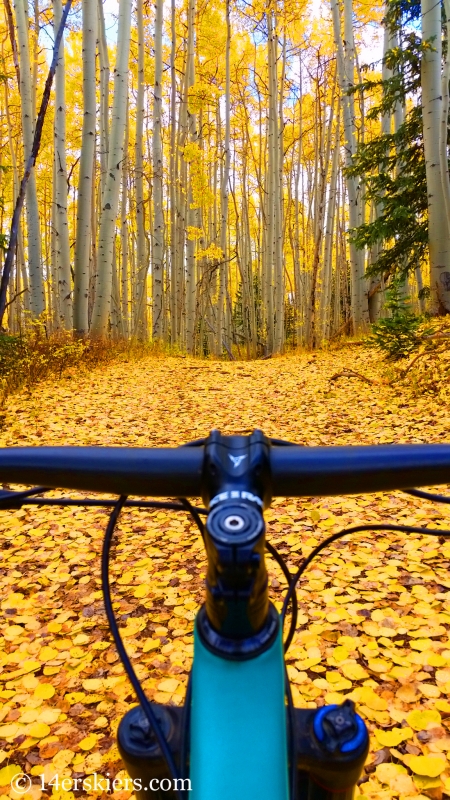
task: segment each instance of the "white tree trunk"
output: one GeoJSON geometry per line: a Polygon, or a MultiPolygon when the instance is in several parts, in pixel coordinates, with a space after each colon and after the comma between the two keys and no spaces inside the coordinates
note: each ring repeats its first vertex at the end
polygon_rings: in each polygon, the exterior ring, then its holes
{"type": "Polygon", "coordinates": [[[101,192],[103,195],[105,188],[107,175],[109,144],[109,89],[110,73],[109,60],[103,6],[102,0],[97,0],[98,28],[98,44],[100,76],[100,173],[101,192]]]}
{"type": "MultiPolygon", "coordinates": [[[[448,136],[449,91],[450,69],[450,48],[447,43],[447,51],[442,76],[442,102],[439,151],[440,159],[440,166],[442,185],[449,231],[450,233],[450,185],[448,159],[448,148],[447,144],[448,136]]],[[[444,6],[446,14],[447,42],[449,44],[450,28],[450,0],[444,0],[444,6]]]]}
{"type": "Polygon", "coordinates": [[[119,9],[117,52],[114,76],[114,92],[111,130],[109,142],[108,171],[102,203],[98,248],[98,269],[95,300],[92,313],[91,332],[93,336],[103,336],[107,335],[111,301],[115,227],[118,211],[126,121],[131,15],[131,0],[120,0],[119,9]]]}
{"type": "Polygon", "coordinates": [[[162,339],[163,331],[163,258],[164,236],[163,191],[163,159],[161,133],[162,94],[162,43],[163,21],[163,0],[156,0],[156,8],[155,31],[154,37],[155,69],[153,112],[153,205],[154,208],[152,260],[152,336],[154,340],[162,339]]]}
{"type": "MultiPolygon", "coordinates": [[[[186,345],[188,353],[193,353],[195,344],[195,328],[196,284],[195,240],[188,237],[186,244],[186,345]]],[[[195,82],[195,43],[196,13],[196,0],[188,0],[188,31],[187,68],[187,91],[195,82]]],[[[193,208],[192,179],[190,174],[189,181],[187,208],[187,218],[188,228],[197,228],[197,210],[193,208]]],[[[196,143],[198,138],[196,114],[188,109],[189,131],[190,141],[196,143]]]]}
{"type": "Polygon", "coordinates": [[[442,104],[441,89],[441,63],[442,55],[441,32],[441,4],[435,0],[421,0],[422,20],[422,41],[430,45],[422,55],[421,70],[423,127],[428,203],[429,247],[430,270],[432,299],[432,313],[437,314],[450,313],[450,267],[449,233],[439,155],[442,104]]]}
{"type": "Polygon", "coordinates": [[[143,133],[145,94],[144,76],[145,58],[143,7],[143,0],[137,0],[136,6],[137,28],[138,61],[137,82],[136,115],[135,164],[136,239],[136,278],[134,288],[134,333],[140,339],[144,339],[147,331],[146,320],[146,303],[143,296],[146,292],[148,263],[146,251],[145,230],[144,186],[143,181],[144,176],[143,157],[143,133]]]}
{"type": "MultiPolygon", "coordinates": [[[[59,49],[58,60],[55,77],[54,149],[55,167],[55,177],[54,196],[56,205],[55,214],[55,232],[58,266],[58,285],[61,321],[61,326],[68,331],[72,330],[73,325],[69,233],[67,211],[67,196],[68,192],[67,181],[66,146],[66,115],[65,80],[64,36],[59,49]]],[[[53,0],[54,14],[54,33],[55,37],[59,27],[62,14],[62,5],[61,0],[53,0]]]]}
{"type": "MultiPolygon", "coordinates": [[[[345,49],[342,35],[338,0],[331,0],[331,7],[335,44],[336,45],[338,78],[342,97],[343,121],[345,144],[346,167],[350,165],[352,157],[356,149],[356,132],[353,94],[349,96],[348,92],[354,83],[354,50],[352,20],[352,7],[351,0],[345,0],[344,7],[344,29],[345,49]]],[[[358,251],[354,245],[350,242],[351,290],[351,310],[354,333],[364,329],[368,321],[368,307],[366,282],[364,278],[364,251],[358,251]]],[[[361,203],[358,184],[356,179],[348,176],[346,180],[349,206],[349,222],[350,228],[355,228],[360,224],[361,216],[361,203]]]]}
{"type": "Polygon", "coordinates": [[[221,213],[220,246],[222,253],[222,263],[219,269],[219,288],[217,310],[216,354],[221,356],[223,351],[224,327],[224,308],[228,269],[227,264],[227,226],[228,216],[229,178],[231,157],[230,144],[230,114],[231,108],[230,85],[230,51],[231,37],[230,14],[230,0],[226,0],[226,19],[227,33],[225,59],[226,80],[225,91],[225,125],[224,158],[221,189],[220,193],[221,201],[221,213]]]}
{"type": "Polygon", "coordinates": [[[91,229],[93,188],[93,165],[96,137],[96,47],[98,23],[97,4],[96,0],[82,0],[83,36],[82,44],[83,66],[83,119],[77,202],[77,217],[74,270],[74,328],[81,336],[88,333],[89,270],[91,237],[96,235],[91,229]]]}
{"type": "MultiPolygon", "coordinates": [[[[41,259],[41,249],[39,213],[36,184],[35,168],[31,172],[26,191],[26,211],[27,221],[29,285],[30,291],[30,310],[34,318],[38,317],[45,311],[45,299],[41,259]]],[[[31,154],[34,132],[33,96],[29,50],[27,5],[25,0],[15,0],[14,5],[16,19],[20,68],[20,87],[24,156],[25,164],[31,154]]]]}

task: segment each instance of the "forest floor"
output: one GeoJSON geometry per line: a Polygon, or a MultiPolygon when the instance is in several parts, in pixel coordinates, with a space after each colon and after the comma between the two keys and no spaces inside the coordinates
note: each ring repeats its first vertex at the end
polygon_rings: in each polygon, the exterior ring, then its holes
{"type": "MultiPolygon", "coordinates": [[[[440,798],[450,796],[450,579],[450,544],[432,537],[379,532],[342,540],[325,550],[304,576],[299,588],[299,627],[287,658],[296,706],[313,707],[350,697],[355,700],[371,731],[371,751],[358,793],[367,798],[440,798]]],[[[311,445],[450,441],[449,406],[430,395],[415,395],[406,387],[367,384],[356,378],[329,379],[345,368],[375,378],[382,376],[376,356],[362,347],[348,347],[340,351],[287,356],[259,362],[202,362],[187,358],[153,358],[99,367],[86,375],[71,374],[8,397],[0,445],[95,445],[174,446],[205,435],[215,426],[225,433],[247,433],[259,426],[269,435],[311,445]]],[[[56,775],[81,779],[94,773],[112,778],[122,769],[115,741],[116,726],[134,699],[107,629],[100,589],[100,553],[107,512],[96,509],[28,509],[0,512],[2,637],[0,648],[0,796],[36,800],[52,793],[41,789],[56,775]],[[12,776],[24,770],[34,783],[29,793],[19,795],[8,786],[12,776]]],[[[123,636],[148,696],[159,702],[182,703],[192,656],[192,623],[202,596],[206,562],[198,531],[188,518],[163,511],[132,510],[121,513],[111,582],[123,636]]],[[[343,526],[385,521],[447,529],[450,525],[450,508],[396,493],[297,500],[278,498],[266,515],[269,540],[277,546],[293,570],[317,542],[343,526]]],[[[269,560],[271,596],[280,608],[284,587],[278,568],[269,560]]],[[[57,799],[101,795],[101,783],[98,790],[52,792],[57,799]]],[[[106,796],[126,800],[132,794],[124,788],[106,796]]]]}

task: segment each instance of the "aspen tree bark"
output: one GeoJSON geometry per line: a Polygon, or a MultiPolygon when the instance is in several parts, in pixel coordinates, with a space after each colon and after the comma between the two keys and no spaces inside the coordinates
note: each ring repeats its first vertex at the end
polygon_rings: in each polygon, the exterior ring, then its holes
{"type": "MultiPolygon", "coordinates": [[[[275,147],[274,180],[275,191],[274,195],[275,209],[275,217],[274,221],[275,231],[275,283],[276,313],[274,348],[275,353],[283,353],[284,345],[284,303],[285,297],[283,249],[283,205],[282,184],[284,151],[283,144],[283,104],[286,61],[286,38],[284,34],[281,78],[280,87],[278,112],[274,116],[274,143],[275,147]]],[[[278,83],[277,77],[278,47],[277,18],[275,16],[273,44],[274,48],[273,60],[274,64],[273,75],[274,84],[273,91],[275,101],[278,83]]]]}
{"type": "Polygon", "coordinates": [[[269,354],[273,352],[275,344],[274,305],[274,284],[276,280],[276,266],[275,262],[276,256],[275,203],[276,185],[277,181],[275,152],[278,144],[276,126],[276,74],[276,63],[274,59],[275,49],[274,44],[273,15],[269,10],[266,15],[268,35],[268,95],[267,148],[267,195],[266,215],[267,221],[265,294],[266,300],[267,338],[267,346],[269,354]]]}
{"type": "Polygon", "coordinates": [[[93,167],[96,139],[96,50],[98,23],[97,0],[82,0],[82,17],[83,97],[83,118],[77,201],[77,217],[74,266],[74,313],[73,326],[78,335],[87,335],[89,327],[88,314],[89,292],[89,270],[91,237],[97,234],[91,227],[94,172],[93,167]]]}
{"type": "Polygon", "coordinates": [[[154,41],[155,61],[155,73],[153,111],[153,205],[154,209],[153,226],[152,271],[152,334],[153,340],[161,340],[163,333],[163,258],[164,236],[163,195],[163,162],[161,130],[162,96],[162,43],[163,21],[163,0],[156,0],[156,11],[154,41]]]}
{"type": "Polygon", "coordinates": [[[176,79],[175,64],[177,39],[176,34],[176,11],[175,0],[171,0],[171,46],[170,65],[171,83],[170,106],[170,119],[171,123],[170,136],[169,192],[170,202],[170,322],[171,344],[177,343],[179,333],[177,316],[177,293],[178,285],[177,260],[176,202],[176,165],[177,161],[176,146],[176,79]]]}
{"type": "Polygon", "coordinates": [[[423,127],[428,203],[429,251],[431,286],[431,305],[433,314],[450,314],[450,241],[439,155],[442,104],[441,91],[441,64],[442,54],[441,31],[441,4],[435,0],[421,0],[422,20],[422,42],[428,44],[427,50],[422,55],[421,70],[423,127]]]}
{"type": "Polygon", "coordinates": [[[106,183],[108,163],[109,143],[109,91],[110,71],[103,5],[102,0],[97,0],[98,28],[98,43],[100,74],[100,137],[99,141],[100,149],[100,163],[101,173],[100,177],[101,193],[104,193],[106,183]]]}
{"type": "Polygon", "coordinates": [[[321,335],[322,340],[326,340],[330,337],[331,317],[331,298],[332,276],[332,250],[338,176],[339,168],[340,144],[340,116],[338,111],[338,116],[335,129],[335,140],[331,172],[325,230],[325,236],[323,278],[321,297],[320,313],[321,335]]]}
{"type": "Polygon", "coordinates": [[[227,30],[225,60],[225,120],[224,157],[221,190],[221,209],[220,246],[222,253],[221,259],[222,263],[219,268],[219,288],[217,308],[216,354],[221,356],[223,351],[224,331],[224,316],[225,296],[228,272],[228,259],[227,236],[229,184],[229,177],[231,160],[230,141],[230,116],[231,108],[230,85],[230,51],[231,37],[230,14],[230,0],[226,0],[226,24],[227,30]]]}
{"type": "MultiPolygon", "coordinates": [[[[195,253],[195,239],[188,235],[186,246],[186,347],[188,353],[193,353],[195,344],[195,322],[196,284],[195,253]]],[[[187,59],[187,98],[189,89],[195,82],[195,32],[196,0],[189,0],[188,7],[188,36],[187,59]]],[[[191,174],[189,180],[187,207],[187,216],[188,230],[196,227],[197,217],[196,210],[193,205],[191,174]]],[[[188,106],[187,111],[190,142],[197,143],[197,126],[195,113],[191,112],[188,106]]]]}
{"type": "Polygon", "coordinates": [[[128,269],[129,253],[128,230],[128,155],[129,133],[129,114],[127,110],[126,121],[126,127],[124,147],[124,157],[122,167],[122,186],[120,239],[121,243],[121,273],[120,277],[121,289],[121,307],[122,329],[122,335],[128,339],[130,327],[129,324],[129,290],[128,269]]]}
{"type": "MultiPolygon", "coordinates": [[[[345,48],[342,34],[338,0],[331,0],[331,8],[335,43],[337,55],[337,69],[338,79],[341,91],[341,99],[343,115],[344,142],[346,161],[348,167],[356,148],[356,134],[354,104],[354,97],[347,93],[354,83],[354,52],[352,18],[352,5],[351,0],[344,0],[344,30],[345,48]]],[[[354,333],[364,329],[368,320],[368,306],[364,275],[364,256],[363,251],[358,251],[354,244],[350,243],[351,289],[351,310],[354,333]]],[[[356,228],[359,224],[361,216],[359,190],[356,178],[348,176],[346,180],[349,206],[349,222],[350,228],[356,228]]]]}
{"type": "MultiPolygon", "coordinates": [[[[45,299],[41,258],[41,242],[35,170],[33,166],[26,188],[26,205],[28,252],[28,262],[30,297],[30,310],[34,319],[38,317],[45,311],[45,299]]],[[[26,11],[26,0],[15,0],[14,5],[16,20],[20,69],[20,88],[24,157],[25,165],[31,154],[33,142],[35,120],[32,99],[33,92],[32,87],[28,34],[28,19],[26,11]]]]}
{"type": "Polygon", "coordinates": [[[98,246],[98,269],[94,307],[92,312],[91,335],[98,337],[105,336],[108,331],[108,326],[111,303],[114,240],[115,236],[115,227],[118,211],[122,162],[124,155],[124,138],[126,123],[127,93],[128,87],[128,68],[130,41],[131,11],[131,0],[120,0],[119,9],[117,52],[114,79],[114,92],[108,160],[108,172],[102,204],[98,246]]]}
{"type": "MultiPolygon", "coordinates": [[[[55,168],[54,198],[55,206],[55,232],[58,266],[58,289],[60,305],[61,323],[62,327],[68,331],[72,330],[73,324],[71,273],[69,235],[67,212],[67,176],[66,153],[66,116],[64,38],[62,38],[59,50],[55,78],[54,150],[55,168]]],[[[54,14],[54,30],[55,38],[59,28],[62,15],[62,7],[61,0],[53,0],[54,14]]]]}
{"type": "Polygon", "coordinates": [[[136,279],[134,287],[135,298],[134,307],[135,311],[134,326],[134,332],[140,340],[144,338],[147,330],[146,323],[146,305],[143,301],[143,297],[146,293],[148,264],[145,237],[145,224],[143,148],[143,133],[145,93],[144,73],[145,61],[144,36],[143,0],[136,0],[138,58],[137,83],[136,114],[135,165],[135,197],[137,238],[136,243],[136,279]]]}
{"type": "Polygon", "coordinates": [[[446,18],[447,40],[447,50],[442,75],[442,91],[441,89],[442,101],[439,151],[441,178],[448,226],[450,235],[450,185],[448,159],[448,125],[449,103],[450,60],[450,0],[444,0],[444,5],[446,18]]]}

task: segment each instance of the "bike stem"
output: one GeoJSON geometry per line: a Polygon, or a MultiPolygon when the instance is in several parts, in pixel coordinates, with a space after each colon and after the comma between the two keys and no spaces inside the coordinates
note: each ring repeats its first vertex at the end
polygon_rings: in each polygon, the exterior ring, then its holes
{"type": "Polygon", "coordinates": [[[204,536],[208,560],[206,584],[206,603],[198,618],[198,633],[204,645],[215,654],[234,660],[250,658],[270,647],[277,635],[279,627],[278,615],[269,602],[267,571],[265,561],[265,528],[262,510],[271,502],[270,442],[259,430],[248,436],[223,436],[217,431],[212,431],[205,444],[203,472],[203,500],[209,509],[204,536]]]}

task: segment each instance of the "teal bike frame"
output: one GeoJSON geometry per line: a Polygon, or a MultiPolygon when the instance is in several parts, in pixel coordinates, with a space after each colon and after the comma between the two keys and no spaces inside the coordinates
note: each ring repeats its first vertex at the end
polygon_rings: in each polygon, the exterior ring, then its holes
{"type": "Polygon", "coordinates": [[[285,698],[285,671],[280,625],[278,635],[269,649],[253,658],[242,661],[227,660],[211,653],[203,644],[196,628],[194,643],[194,658],[192,670],[192,686],[190,764],[191,800],[246,800],[253,797],[259,800],[289,800],[287,721],[285,698]]]}

